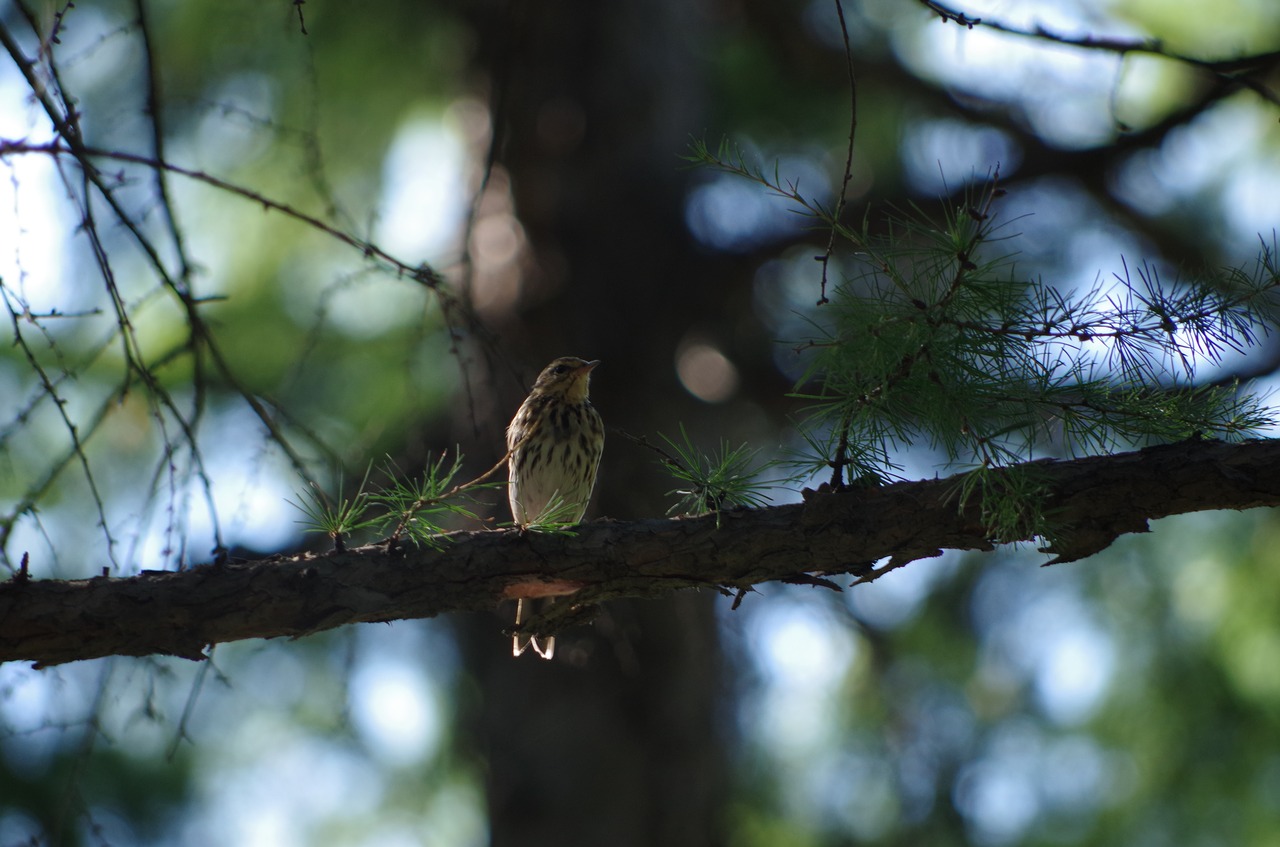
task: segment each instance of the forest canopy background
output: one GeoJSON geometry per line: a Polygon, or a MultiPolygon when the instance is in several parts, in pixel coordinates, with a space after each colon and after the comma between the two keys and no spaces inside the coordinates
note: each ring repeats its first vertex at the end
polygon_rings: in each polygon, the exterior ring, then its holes
{"type": "MultiPolygon", "coordinates": [[[[812,337],[824,266],[833,286],[854,278],[853,250],[842,245],[822,264],[830,233],[748,178],[682,161],[701,139],[730,138],[751,168],[828,210],[843,196],[846,225],[883,237],[892,209],[942,224],[998,167],[1003,194],[992,208],[1012,258],[1006,278],[1079,293],[1149,269],[1172,291],[1266,257],[1280,213],[1276,74],[1280,19],[1270,3],[994,3],[983,8],[869,0],[843,3],[857,95],[857,133],[846,185],[850,69],[835,3],[554,3],[137,3],[4,3],[0,18],[7,58],[0,75],[0,282],[8,314],[0,361],[0,565],[43,579],[179,569],[225,555],[252,559],[306,545],[295,507],[310,483],[348,492],[385,455],[409,476],[457,449],[477,474],[501,458],[502,430],[539,366],[561,354],[603,359],[592,392],[609,425],[652,438],[684,432],[702,450],[745,443],[781,460],[811,446],[796,430],[797,341],[812,337]]],[[[623,831],[636,843],[1133,843],[1216,838],[1259,845],[1274,839],[1280,781],[1273,514],[1176,518],[1085,563],[1042,571],[1031,549],[919,563],[844,594],[776,585],[737,609],[710,591],[655,603],[613,604],[550,665],[511,662],[498,615],[353,627],[297,641],[220,646],[208,662],[108,659],[40,673],[14,663],[0,668],[0,843],[594,843],[623,831]]],[[[659,517],[672,484],[648,450],[611,436],[592,516],[659,517]]],[[[1262,331],[1252,348],[1198,361],[1194,379],[1266,396],[1280,347],[1262,331]]],[[[927,441],[885,456],[910,480],[956,468],[927,441]]],[[[504,520],[501,491],[470,504],[483,519],[504,520]]],[[[798,483],[768,491],[775,503],[797,498],[798,483]]]]}

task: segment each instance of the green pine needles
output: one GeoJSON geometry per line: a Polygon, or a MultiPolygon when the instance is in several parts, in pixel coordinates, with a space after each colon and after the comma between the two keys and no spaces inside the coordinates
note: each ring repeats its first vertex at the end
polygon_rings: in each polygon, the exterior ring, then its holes
{"type": "Polygon", "coordinates": [[[1082,454],[1195,437],[1239,438],[1275,423],[1274,415],[1257,396],[1242,394],[1235,384],[1196,384],[1197,365],[1221,363],[1226,352],[1243,352],[1273,325],[1279,276],[1274,247],[1265,244],[1251,274],[1237,269],[1210,279],[1166,287],[1152,267],[1128,270],[1083,291],[1065,292],[1017,277],[993,208],[1001,192],[994,178],[935,229],[920,216],[895,220],[888,236],[877,238],[864,231],[856,236],[858,272],[840,286],[814,322],[815,335],[797,348],[810,358],[794,395],[808,403],[809,424],[827,432],[827,456],[848,453],[847,471],[873,472],[896,449],[921,442],[943,453],[950,464],[996,467],[1021,462],[1046,453],[1082,454]]]}
{"type": "Polygon", "coordinates": [[[439,547],[446,536],[445,517],[451,515],[476,520],[476,515],[459,502],[463,495],[479,489],[494,487],[501,484],[485,482],[502,464],[474,480],[459,485],[455,481],[462,468],[463,456],[456,451],[451,462],[445,452],[433,461],[428,461],[420,477],[408,478],[390,458],[382,470],[388,482],[371,491],[368,470],[353,497],[334,499],[314,484],[296,501],[288,501],[303,513],[306,531],[322,533],[330,537],[337,552],[345,552],[348,540],[355,533],[366,530],[387,535],[384,542],[394,545],[405,539],[419,546],[439,547]]]}
{"type": "Polygon", "coordinates": [[[727,441],[721,441],[717,450],[707,455],[695,447],[685,428],[681,425],[679,442],[662,435],[670,450],[659,450],[664,465],[681,486],[667,493],[679,498],[667,513],[691,515],[728,509],[759,507],[767,502],[766,490],[771,483],[760,480],[760,474],[768,466],[757,462],[758,450],[751,449],[745,444],[732,449],[727,441]]]}
{"type": "Polygon", "coordinates": [[[398,466],[390,458],[383,471],[390,482],[370,497],[371,501],[383,507],[385,514],[380,524],[380,529],[390,529],[390,540],[395,541],[403,537],[419,546],[440,547],[443,530],[442,518],[452,515],[475,520],[475,515],[454,498],[465,488],[482,487],[474,484],[459,486],[454,483],[462,467],[463,455],[455,451],[452,462],[448,461],[447,453],[443,453],[434,461],[428,461],[421,476],[416,479],[404,477],[398,466]]]}
{"type": "MultiPolygon", "coordinates": [[[[1238,439],[1275,424],[1276,416],[1260,397],[1242,392],[1233,381],[1197,382],[1197,371],[1254,346],[1275,324],[1280,272],[1275,241],[1263,241],[1254,265],[1167,284],[1152,265],[1129,266],[1083,290],[1060,290],[1039,279],[1019,278],[1014,262],[1016,234],[998,220],[999,172],[935,222],[917,208],[892,218],[876,235],[867,221],[855,230],[793,184],[748,165],[738,149],[694,143],[689,159],[756,182],[835,235],[854,255],[840,258],[852,271],[808,317],[813,334],[791,342],[805,365],[792,395],[804,403],[800,428],[812,451],[807,472],[831,471],[831,483],[838,487],[893,477],[895,456],[908,447],[925,446],[941,454],[947,466],[975,471],[957,478],[960,504],[976,496],[995,539],[1047,533],[1033,468],[1015,466],[1041,456],[1089,454],[1196,437],[1238,439]]],[[[830,253],[819,258],[825,268],[838,266],[830,253]]]]}
{"type": "MultiPolygon", "coordinates": [[[[304,524],[307,532],[321,533],[330,538],[337,552],[346,551],[346,542],[354,533],[382,524],[382,516],[370,516],[371,496],[366,489],[369,475],[367,471],[355,495],[350,498],[333,499],[313,480],[299,496],[297,501],[286,500],[303,513],[305,519],[297,522],[304,524]]],[[[341,478],[338,484],[339,491],[343,488],[341,478]]]]}

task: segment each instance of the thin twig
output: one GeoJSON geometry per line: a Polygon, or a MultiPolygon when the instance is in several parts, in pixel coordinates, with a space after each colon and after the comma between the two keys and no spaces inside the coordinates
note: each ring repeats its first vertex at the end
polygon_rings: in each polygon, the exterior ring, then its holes
{"type": "Polygon", "coordinates": [[[611,427],[609,431],[616,434],[637,445],[645,448],[659,455],[664,463],[681,472],[690,473],[690,469],[681,462],[659,446],[652,443],[644,436],[637,436],[620,429],[611,427]]]}
{"type": "Polygon", "coordinates": [[[835,0],[835,6],[841,27],[850,92],[850,123],[844,173],[834,209],[825,252],[818,259],[822,265],[820,297],[816,304],[820,306],[830,302],[827,296],[828,268],[833,251],[839,222],[847,200],[846,193],[852,174],[852,166],[857,125],[857,86],[847,25],[841,0],[835,0]]]}

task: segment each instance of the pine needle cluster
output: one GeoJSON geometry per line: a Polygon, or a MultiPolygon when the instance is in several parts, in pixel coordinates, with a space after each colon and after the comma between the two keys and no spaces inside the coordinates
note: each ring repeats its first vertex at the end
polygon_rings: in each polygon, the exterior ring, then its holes
{"type": "Polygon", "coordinates": [[[836,219],[831,210],[801,194],[799,186],[750,166],[736,148],[695,143],[689,159],[754,181],[836,235],[853,256],[840,258],[850,272],[807,318],[813,332],[790,342],[805,363],[792,395],[803,403],[801,431],[811,450],[808,473],[829,470],[836,487],[893,477],[900,451],[923,445],[941,454],[947,467],[977,471],[964,477],[958,492],[961,503],[977,495],[995,536],[1020,537],[1041,527],[1033,469],[1012,467],[1041,456],[1093,454],[1196,437],[1234,439],[1253,435],[1277,422],[1264,397],[1243,392],[1233,379],[1203,381],[1196,375],[1254,347],[1275,325],[1280,273],[1275,240],[1263,240],[1254,264],[1167,283],[1149,263],[1122,270],[1087,287],[1065,289],[1017,275],[1016,234],[997,214],[1002,190],[997,172],[935,221],[916,206],[873,229],[867,218],[858,229],[836,219]]]}
{"type": "Polygon", "coordinates": [[[744,445],[732,447],[723,439],[714,452],[704,453],[696,447],[682,425],[679,440],[662,436],[670,451],[661,451],[664,465],[680,486],[667,493],[678,498],[667,513],[692,515],[729,509],[758,507],[768,502],[764,490],[771,484],[758,478],[768,465],[757,461],[759,451],[744,445]]]}
{"type": "Polygon", "coordinates": [[[837,288],[831,303],[813,323],[814,336],[798,345],[809,361],[794,396],[807,402],[812,422],[828,434],[827,457],[846,452],[848,473],[880,472],[894,449],[922,443],[942,452],[950,463],[996,468],[1048,453],[1085,454],[1196,437],[1241,438],[1276,422],[1262,398],[1241,392],[1235,383],[1197,383],[1196,370],[1254,346],[1273,324],[1280,277],[1274,246],[1265,244],[1251,273],[1238,268],[1206,279],[1166,286],[1152,266],[1123,271],[1086,289],[1063,292],[1041,281],[1019,279],[994,209],[1001,191],[993,179],[935,228],[920,214],[895,219],[887,236],[858,235],[858,271],[837,288]]]}
{"type": "Polygon", "coordinates": [[[386,482],[371,488],[368,470],[354,494],[350,498],[333,497],[314,484],[291,503],[304,514],[305,531],[323,533],[330,538],[338,552],[343,552],[353,534],[366,530],[386,536],[385,540],[392,545],[406,539],[418,546],[439,547],[445,537],[447,516],[458,516],[473,520],[477,516],[462,503],[463,495],[482,488],[491,488],[502,483],[485,483],[485,476],[464,484],[456,484],[464,458],[459,452],[450,459],[446,453],[429,462],[417,479],[408,476],[389,458],[382,469],[386,482]]]}

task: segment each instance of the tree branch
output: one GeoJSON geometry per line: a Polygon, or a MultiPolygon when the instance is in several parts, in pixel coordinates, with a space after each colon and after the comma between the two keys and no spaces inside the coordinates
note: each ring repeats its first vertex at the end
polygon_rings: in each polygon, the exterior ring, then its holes
{"type": "Polygon", "coordinates": [[[1280,95],[1261,81],[1280,60],[1280,51],[1276,50],[1222,59],[1206,59],[1170,50],[1158,39],[1140,39],[1088,36],[1077,37],[1055,32],[1042,26],[1032,29],[1009,25],[999,21],[967,16],[963,11],[934,0],[918,0],[928,9],[941,17],[944,22],[951,21],[969,29],[980,26],[1009,35],[1040,40],[1068,47],[1114,53],[1122,56],[1132,53],[1155,55],[1191,66],[1216,76],[1225,81],[1248,88],[1272,104],[1280,105],[1280,95]]]}
{"type": "MultiPolygon", "coordinates": [[[[674,520],[598,521],[578,527],[573,535],[489,531],[454,533],[440,550],[388,551],[385,546],[370,546],[342,553],[309,554],[115,578],[31,581],[20,574],[0,586],[0,661],[27,660],[43,666],[110,655],[168,654],[200,660],[207,645],[249,638],[296,637],[350,623],[429,617],[447,612],[491,610],[504,598],[574,595],[529,625],[546,633],[581,618],[586,606],[617,597],[656,597],[694,586],[730,592],[771,580],[811,583],[821,575],[851,574],[863,581],[917,559],[939,555],[943,549],[990,550],[996,545],[979,521],[977,503],[958,508],[959,476],[848,492],[808,491],[803,503],[674,520]],[[871,565],[888,556],[889,563],[877,571],[871,565]]],[[[1047,491],[1053,524],[1069,528],[1042,550],[1064,563],[1099,552],[1124,533],[1147,531],[1149,519],[1210,509],[1242,509],[1280,504],[1280,440],[1234,444],[1193,441],[1111,456],[1031,463],[1047,491]]]]}

